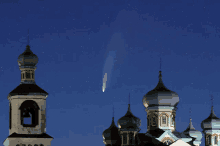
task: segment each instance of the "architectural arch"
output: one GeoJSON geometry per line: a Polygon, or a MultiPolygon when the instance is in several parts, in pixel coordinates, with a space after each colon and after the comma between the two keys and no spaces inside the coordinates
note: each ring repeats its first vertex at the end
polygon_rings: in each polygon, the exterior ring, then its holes
{"type": "Polygon", "coordinates": [[[24,127],[36,127],[34,126],[38,125],[39,116],[38,115],[39,111],[39,107],[37,103],[35,101],[31,100],[27,100],[23,102],[19,108],[21,114],[20,115],[21,125],[24,127]]]}

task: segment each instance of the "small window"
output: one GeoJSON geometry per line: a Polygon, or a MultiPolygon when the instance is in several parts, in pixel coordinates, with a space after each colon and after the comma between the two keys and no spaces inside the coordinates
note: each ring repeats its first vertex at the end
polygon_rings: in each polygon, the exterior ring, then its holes
{"type": "Polygon", "coordinates": [[[20,146],[18,143],[16,146],[20,146]]]}
{"type": "Polygon", "coordinates": [[[166,124],[166,116],[164,114],[162,117],[162,124],[166,124]]]}
{"type": "Polygon", "coordinates": [[[129,133],[129,144],[133,144],[133,133],[129,133]]]}
{"type": "Polygon", "coordinates": [[[123,144],[127,144],[127,134],[125,133],[123,133],[123,144]]]}
{"type": "Polygon", "coordinates": [[[38,144],[33,145],[36,146],[38,146],[38,144]]]}
{"type": "Polygon", "coordinates": [[[22,144],[22,146],[27,146],[24,144],[22,144]]]}
{"type": "Polygon", "coordinates": [[[34,73],[32,73],[32,79],[34,79],[34,73]]]}
{"type": "Polygon", "coordinates": [[[40,146],[45,146],[42,144],[40,144],[40,146]]]}
{"type": "Polygon", "coordinates": [[[218,143],[217,136],[215,136],[214,141],[216,145],[218,143]]]}
{"type": "Polygon", "coordinates": [[[151,117],[150,119],[150,127],[151,125],[151,117]]]}
{"type": "Polygon", "coordinates": [[[30,73],[26,72],[26,79],[30,79],[30,73]]]}
{"type": "Polygon", "coordinates": [[[208,135],[207,138],[207,144],[211,144],[211,135],[208,135]]]}
{"type": "Polygon", "coordinates": [[[22,79],[24,79],[24,73],[22,73],[23,77],[22,79]]]}
{"type": "Polygon", "coordinates": [[[30,143],[28,146],[32,146],[30,143]]]}
{"type": "Polygon", "coordinates": [[[156,117],[154,115],[153,120],[153,126],[156,126],[156,117]]]}

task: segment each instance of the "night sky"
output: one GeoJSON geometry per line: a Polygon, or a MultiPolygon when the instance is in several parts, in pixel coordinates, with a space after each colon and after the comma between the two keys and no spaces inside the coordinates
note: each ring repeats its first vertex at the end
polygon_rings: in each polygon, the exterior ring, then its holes
{"type": "MultiPolygon", "coordinates": [[[[143,96],[157,85],[160,66],[160,56],[162,61],[161,69],[165,86],[179,95],[180,99],[176,116],[176,125],[177,131],[181,132],[187,128],[190,116],[189,109],[193,109],[191,115],[193,124],[196,130],[202,131],[201,122],[209,116],[211,108],[210,94],[214,96],[214,108],[216,115],[220,117],[219,97],[220,51],[220,22],[219,18],[220,10],[220,2],[216,0],[111,0],[80,0],[76,1],[64,0],[0,0],[0,87],[1,97],[0,108],[1,130],[0,137],[3,142],[9,134],[9,104],[7,94],[19,85],[21,76],[17,60],[18,56],[24,51],[27,44],[27,33],[29,28],[29,34],[31,50],[38,56],[39,60],[35,74],[36,84],[49,93],[47,100],[47,133],[53,137],[52,146],[69,145],[77,145],[82,146],[89,145],[104,146],[102,132],[110,126],[112,117],[112,108],[114,104],[115,114],[115,122],[126,113],[128,104],[128,96],[130,91],[131,109],[134,115],[141,119],[141,133],[145,133],[147,129],[146,113],[142,101],[143,96]],[[107,73],[106,91],[102,92],[104,73],[107,73]]],[[[204,146],[204,134],[201,145],[204,146]]]]}

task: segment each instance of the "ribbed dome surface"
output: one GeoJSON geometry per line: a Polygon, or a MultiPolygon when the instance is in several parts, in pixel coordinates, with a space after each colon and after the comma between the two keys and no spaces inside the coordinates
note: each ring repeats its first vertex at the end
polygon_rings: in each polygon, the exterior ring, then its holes
{"type": "Polygon", "coordinates": [[[109,128],[104,131],[102,135],[103,135],[104,140],[106,144],[112,144],[110,143],[114,144],[118,144],[116,143],[120,144],[121,143],[120,139],[121,140],[119,132],[119,130],[116,126],[114,122],[114,116],[112,119],[112,122],[109,128]]]}
{"type": "Polygon", "coordinates": [[[207,119],[203,120],[201,124],[201,128],[204,130],[213,129],[220,129],[220,119],[214,114],[213,105],[211,108],[211,113],[207,119]]]}
{"type": "Polygon", "coordinates": [[[126,114],[118,120],[118,125],[120,128],[120,130],[125,131],[140,131],[139,127],[141,126],[141,120],[132,114],[131,110],[130,109],[130,104],[128,104],[128,109],[126,114]]]}
{"type": "Polygon", "coordinates": [[[30,46],[28,45],[27,44],[26,49],[22,54],[19,55],[17,62],[18,61],[19,66],[36,66],[37,62],[38,64],[38,59],[37,55],[36,55],[30,50],[30,46]]]}
{"type": "Polygon", "coordinates": [[[189,125],[185,131],[183,131],[183,133],[192,137],[196,138],[196,140],[201,141],[202,137],[202,133],[200,131],[196,130],[195,129],[192,124],[192,120],[190,117],[190,121],[189,125]]]}
{"type": "Polygon", "coordinates": [[[158,105],[165,106],[172,106],[176,107],[179,102],[179,99],[178,94],[166,88],[162,80],[162,75],[160,70],[159,73],[159,81],[156,87],[152,90],[147,93],[143,98],[143,103],[146,108],[149,106],[160,106],[158,105]]]}

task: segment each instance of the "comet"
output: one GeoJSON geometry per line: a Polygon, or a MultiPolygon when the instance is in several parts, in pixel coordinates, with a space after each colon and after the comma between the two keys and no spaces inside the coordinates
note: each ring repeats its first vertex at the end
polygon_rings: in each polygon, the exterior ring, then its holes
{"type": "Polygon", "coordinates": [[[103,79],[103,84],[102,89],[103,93],[105,91],[107,78],[107,74],[106,72],[103,79]]]}
{"type": "Polygon", "coordinates": [[[105,83],[103,83],[102,90],[104,92],[106,87],[105,83]]]}

